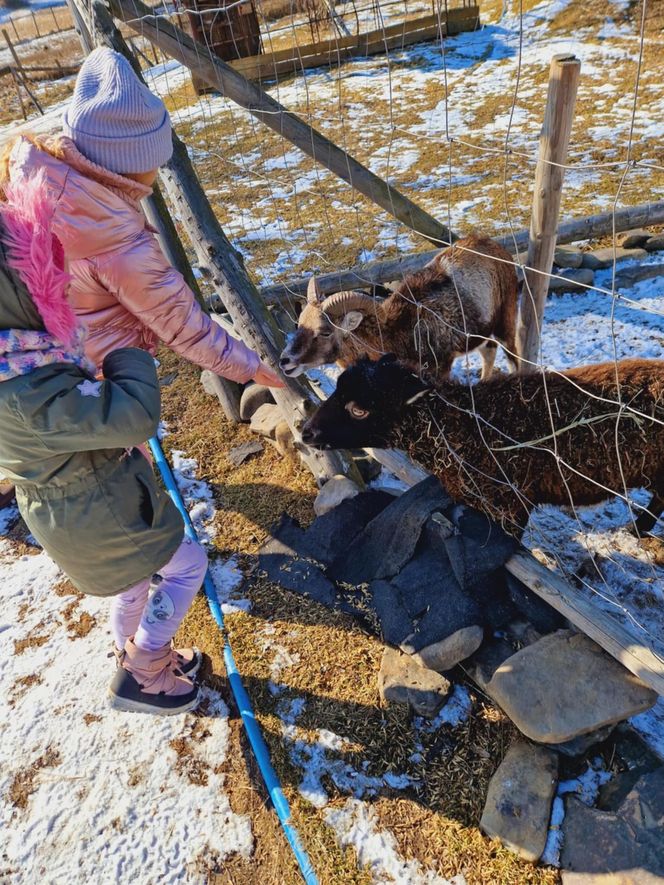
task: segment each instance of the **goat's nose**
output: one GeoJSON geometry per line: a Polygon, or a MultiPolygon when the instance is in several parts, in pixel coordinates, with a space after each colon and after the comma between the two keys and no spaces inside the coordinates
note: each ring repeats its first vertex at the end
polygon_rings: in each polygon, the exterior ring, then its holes
{"type": "Polygon", "coordinates": [[[290,361],[289,357],[283,356],[282,355],[279,361],[280,366],[286,366],[290,361]]]}

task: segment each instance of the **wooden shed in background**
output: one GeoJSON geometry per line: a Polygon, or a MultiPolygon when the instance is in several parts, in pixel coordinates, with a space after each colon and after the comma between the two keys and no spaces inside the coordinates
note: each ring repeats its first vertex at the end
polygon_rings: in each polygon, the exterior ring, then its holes
{"type": "MultiPolygon", "coordinates": [[[[192,35],[198,41],[205,45],[223,60],[228,61],[260,55],[263,51],[259,21],[253,0],[238,3],[225,0],[181,0],[182,6],[186,11],[192,35]]],[[[202,80],[192,75],[193,85],[199,95],[214,90],[202,80]]]]}

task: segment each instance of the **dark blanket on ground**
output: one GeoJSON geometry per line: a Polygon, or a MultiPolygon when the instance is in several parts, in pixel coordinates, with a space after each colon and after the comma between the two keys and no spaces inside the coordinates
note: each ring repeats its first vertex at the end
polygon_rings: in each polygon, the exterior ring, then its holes
{"type": "Polygon", "coordinates": [[[493,632],[521,614],[550,621],[552,610],[512,577],[508,582],[503,566],[519,544],[483,514],[452,502],[435,478],[428,478],[397,498],[385,492],[369,491],[346,501],[314,522],[305,530],[285,514],[259,552],[259,568],[270,580],[288,590],[308,597],[330,608],[350,613],[387,643],[412,653],[444,639],[462,628],[477,624],[493,632]]]}

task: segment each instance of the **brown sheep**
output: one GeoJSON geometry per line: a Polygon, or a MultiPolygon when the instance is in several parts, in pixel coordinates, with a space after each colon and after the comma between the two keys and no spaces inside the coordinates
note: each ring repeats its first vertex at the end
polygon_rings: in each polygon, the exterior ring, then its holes
{"type": "Polygon", "coordinates": [[[453,499],[484,511],[518,535],[535,504],[592,505],[616,494],[625,496],[629,488],[644,487],[652,491],[652,501],[635,522],[638,532],[650,531],[664,507],[664,361],[637,359],[582,367],[563,372],[498,375],[472,386],[448,381],[433,387],[393,358],[386,357],[377,363],[362,361],[339,376],[337,390],[306,423],[301,436],[305,444],[326,448],[386,447],[404,449],[415,460],[437,475],[453,499]]]}
{"type": "Polygon", "coordinates": [[[422,271],[406,276],[383,302],[359,292],[342,292],[320,299],[313,277],[310,282],[306,305],[300,314],[297,330],[282,353],[280,363],[283,373],[293,377],[310,368],[336,362],[345,368],[364,356],[377,361],[386,352],[397,353],[440,381],[446,378],[456,357],[479,347],[483,363],[482,378],[488,378],[493,371],[498,341],[504,346],[512,370],[518,366],[515,354],[515,329],[517,316],[518,286],[512,256],[488,237],[470,236],[438,254],[422,271]]]}

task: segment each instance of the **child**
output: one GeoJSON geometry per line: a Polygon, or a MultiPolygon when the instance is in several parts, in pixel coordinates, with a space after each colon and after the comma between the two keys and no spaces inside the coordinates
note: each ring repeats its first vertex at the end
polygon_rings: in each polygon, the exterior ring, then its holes
{"type": "Polygon", "coordinates": [[[1,208],[0,277],[0,468],[15,484],[19,510],[33,535],[82,593],[113,597],[111,621],[120,662],[109,690],[112,705],[117,709],[169,714],[191,710],[198,704],[198,689],[189,677],[199,661],[189,651],[179,658],[170,643],[203,579],[208,561],[202,547],[184,538],[183,520],[171,500],[156,482],[151,466],[136,447],[156,432],[160,410],[160,392],[153,359],[146,351],[127,347],[108,353],[102,362],[104,381],[95,380],[95,366],[84,357],[81,332],[66,297],[68,281],[58,243],[49,226],[52,210],[43,173],[7,189],[8,202],[1,208]],[[156,572],[162,580],[148,601],[151,578],[156,572]]]}
{"type": "Polygon", "coordinates": [[[123,56],[107,48],[97,48],[86,58],[77,79],[74,93],[63,118],[63,135],[39,143],[24,137],[18,138],[5,158],[4,180],[17,184],[43,168],[54,204],[53,231],[62,244],[72,278],[68,301],[86,330],[86,354],[99,370],[106,354],[119,347],[136,346],[154,353],[159,340],[186,359],[227,378],[243,383],[252,379],[271,386],[284,386],[278,376],[260,361],[259,356],[205,315],[180,273],[169,265],[141,211],[140,200],[151,194],[158,170],[172,155],[171,124],[164,103],[143,85],[123,56]]]}

